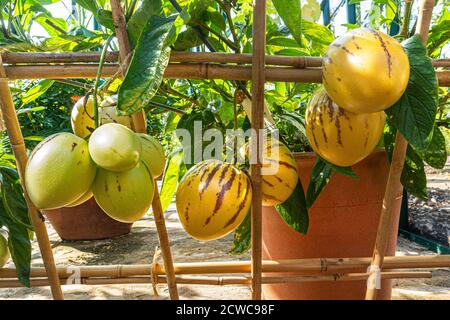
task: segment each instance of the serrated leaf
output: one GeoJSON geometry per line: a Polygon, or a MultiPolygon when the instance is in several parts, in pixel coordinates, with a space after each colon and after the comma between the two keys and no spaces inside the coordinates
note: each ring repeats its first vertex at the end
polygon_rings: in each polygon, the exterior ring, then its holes
{"type": "Polygon", "coordinates": [[[157,16],[152,16],[147,22],[140,37],[127,73],[122,85],[119,90],[118,95],[118,113],[121,115],[127,115],[132,114],[145,107],[153,97],[162,81],[164,71],[168,64],[170,56],[170,46],[175,40],[175,36],[171,33],[174,21],[174,18],[164,18],[157,16]]]}
{"type": "Polygon", "coordinates": [[[234,255],[239,255],[243,254],[248,251],[251,247],[251,212],[249,212],[239,227],[235,230],[234,237],[232,245],[228,252],[234,255]]]}
{"type": "Polygon", "coordinates": [[[410,63],[410,77],[408,85],[404,94],[392,107],[385,111],[394,125],[402,134],[409,143],[417,150],[422,150],[426,148],[428,144],[428,139],[433,129],[436,115],[438,99],[438,88],[436,75],[431,60],[427,55],[426,49],[422,41],[417,34],[402,43],[408,56],[410,63]]]}
{"type": "Polygon", "coordinates": [[[302,185],[299,179],[296,187],[290,197],[283,203],[275,206],[276,210],[280,215],[283,220],[293,229],[303,234],[307,233],[309,224],[308,209],[306,200],[302,185]]]}

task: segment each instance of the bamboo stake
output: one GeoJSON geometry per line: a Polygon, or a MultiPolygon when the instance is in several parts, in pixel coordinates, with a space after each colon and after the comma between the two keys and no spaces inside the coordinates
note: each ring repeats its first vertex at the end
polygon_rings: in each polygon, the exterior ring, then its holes
{"type": "Polygon", "coordinates": [[[262,131],[264,127],[264,96],[265,74],[265,58],[266,24],[266,0],[253,0],[253,38],[252,61],[252,110],[251,114],[252,122],[252,154],[251,176],[253,193],[252,194],[251,217],[251,228],[252,268],[251,272],[252,276],[252,300],[261,300],[262,268],[262,193],[261,160],[263,136],[261,138],[262,131]]]}
{"type": "MultiPolygon", "coordinates": [[[[371,275],[368,280],[368,284],[366,294],[366,300],[375,300],[378,289],[376,285],[377,281],[377,277],[383,264],[384,257],[389,239],[390,230],[392,226],[392,219],[395,211],[400,209],[396,204],[398,199],[402,197],[403,187],[400,181],[405,159],[408,143],[398,130],[397,134],[386,188],[378,227],[376,240],[371,264],[369,268],[371,275]]],[[[422,39],[425,44],[427,42],[428,32],[435,0],[421,0],[416,32],[422,39]]]]}
{"type": "MultiPolygon", "coordinates": [[[[171,299],[178,300],[179,298],[178,292],[173,271],[173,263],[169,239],[165,223],[164,215],[162,210],[156,178],[154,181],[154,196],[152,206],[154,216],[165,267],[167,271],[168,283],[168,287],[171,299]]],[[[126,64],[125,71],[128,67],[129,56],[132,50],[131,47],[126,29],[126,21],[119,0],[111,0],[111,7],[116,33],[119,43],[119,53],[123,64],[126,64]]],[[[141,110],[134,114],[133,115],[133,121],[135,132],[147,133],[146,120],[144,110],[141,110]]]]}
{"type": "MultiPolygon", "coordinates": [[[[99,63],[100,53],[96,52],[63,52],[59,53],[49,52],[4,52],[2,55],[4,64],[44,64],[67,63],[73,64],[76,63],[99,63]]],[[[170,63],[217,63],[228,64],[232,63],[239,64],[252,64],[252,54],[246,54],[223,53],[213,52],[180,52],[172,51],[170,57],[170,63]]],[[[266,65],[285,66],[289,66],[297,68],[301,68],[322,67],[322,57],[296,56],[265,55],[266,65]]],[[[432,60],[434,67],[450,67],[450,59],[446,58],[432,60]]],[[[119,62],[119,52],[109,52],[105,58],[105,62],[119,62]]]]}
{"type": "MultiPolygon", "coordinates": [[[[332,274],[324,276],[296,276],[274,277],[264,277],[262,280],[263,283],[280,283],[303,282],[332,281],[363,281],[367,279],[369,275],[368,273],[356,273],[344,274],[340,273],[338,274],[332,274]]],[[[190,285],[213,285],[217,286],[236,285],[251,285],[251,277],[246,276],[202,277],[176,276],[176,283],[190,285]]],[[[71,281],[63,282],[62,285],[104,285],[127,284],[153,284],[153,279],[149,276],[137,276],[133,277],[110,278],[100,277],[86,277],[78,279],[78,281],[71,281]]],[[[381,279],[403,279],[432,278],[431,272],[381,272],[381,279]]],[[[0,288],[24,287],[17,279],[9,279],[7,280],[0,280],[0,288]]],[[[30,280],[31,287],[39,287],[48,285],[48,279],[34,278],[30,280]]],[[[157,284],[167,283],[167,278],[164,276],[159,276],[156,278],[157,284]]]]}
{"type": "MultiPolygon", "coordinates": [[[[165,70],[164,77],[170,79],[191,79],[195,80],[208,79],[239,80],[251,80],[251,67],[247,66],[225,65],[198,63],[171,63],[165,70]]],[[[98,64],[77,64],[67,65],[27,65],[5,66],[6,75],[9,80],[27,79],[43,79],[48,78],[52,79],[83,78],[95,78],[98,67],[98,64]]],[[[321,68],[306,68],[302,69],[290,67],[266,67],[266,81],[299,82],[320,83],[322,80],[322,72],[321,68]]],[[[450,86],[450,70],[437,70],[436,74],[438,78],[439,85],[443,87],[450,86]]],[[[116,74],[119,69],[118,64],[105,64],[102,73],[102,77],[111,77],[116,74]]]]}
{"type": "Polygon", "coordinates": [[[52,293],[54,300],[62,300],[63,296],[58,277],[51,247],[44,221],[41,214],[36,208],[29,198],[25,186],[24,178],[25,176],[25,168],[28,161],[23,137],[11,94],[3,67],[3,64],[0,55],[0,103],[4,121],[13,151],[15,157],[17,169],[24,192],[25,199],[28,207],[28,211],[32,221],[44,264],[51,288],[52,293]]]}
{"type": "MultiPolygon", "coordinates": [[[[126,20],[122,8],[120,4],[120,0],[110,0],[111,6],[112,15],[114,23],[115,31],[119,46],[119,53],[122,64],[123,70],[127,70],[129,65],[130,57],[132,50],[126,29],[126,20]]],[[[133,123],[134,128],[136,132],[145,133],[147,132],[145,115],[143,110],[141,110],[132,115],[133,123]]]]}
{"type": "MultiPolygon", "coordinates": [[[[316,258],[285,260],[263,260],[262,265],[262,271],[271,273],[280,272],[288,272],[305,275],[310,274],[345,273],[352,273],[358,270],[365,270],[370,265],[371,259],[370,257],[354,258],[316,258]]],[[[74,276],[75,273],[83,278],[98,277],[118,278],[150,275],[152,271],[157,275],[165,275],[165,271],[164,267],[158,264],[154,266],[150,264],[139,264],[135,265],[74,266],[57,267],[57,272],[60,279],[66,279],[74,276]]],[[[220,274],[249,274],[251,270],[251,261],[221,261],[214,262],[174,263],[174,270],[177,275],[220,274]]],[[[450,255],[435,255],[433,256],[386,256],[383,265],[383,269],[442,268],[450,268],[450,255]]],[[[0,279],[16,278],[17,274],[15,268],[4,268],[0,270],[0,279]]],[[[30,278],[39,278],[46,277],[46,273],[45,268],[39,267],[35,267],[31,269],[30,278]]]]}

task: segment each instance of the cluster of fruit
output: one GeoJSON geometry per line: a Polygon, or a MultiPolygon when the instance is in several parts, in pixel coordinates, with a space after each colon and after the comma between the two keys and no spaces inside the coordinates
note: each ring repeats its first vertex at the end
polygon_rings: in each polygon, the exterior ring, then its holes
{"type": "MultiPolygon", "coordinates": [[[[191,167],[181,181],[176,194],[176,204],[179,217],[185,231],[193,237],[200,240],[213,240],[225,236],[236,229],[242,222],[249,211],[252,200],[252,184],[246,172],[233,165],[217,160],[205,160],[191,167]]],[[[262,154],[262,202],[264,206],[273,206],[282,203],[287,200],[294,190],[298,181],[297,165],[293,155],[283,143],[273,138],[265,138],[262,154]]],[[[243,152],[249,157],[249,144],[243,147],[243,152]]]]}
{"type": "Polygon", "coordinates": [[[305,114],[307,137],[314,151],[324,159],[338,166],[350,166],[360,161],[369,155],[377,145],[383,132],[385,121],[384,111],[398,101],[406,89],[409,80],[410,70],[408,57],[400,43],[396,40],[381,32],[365,28],[359,28],[351,31],[335,40],[329,47],[323,60],[323,87],[319,88],[311,100],[305,114]]]}
{"type": "Polygon", "coordinates": [[[77,135],[69,133],[58,133],[48,137],[36,146],[29,158],[25,174],[26,187],[29,197],[38,209],[52,209],[79,205],[93,197],[105,213],[115,220],[129,223],[138,220],[147,212],[151,205],[155,188],[154,179],[160,175],[164,169],[165,159],[163,148],[156,139],[148,135],[135,133],[128,127],[118,122],[115,110],[111,110],[108,117],[103,124],[93,131],[94,121],[89,112],[90,104],[81,102],[75,106],[72,115],[73,130],[77,135]],[[90,134],[88,141],[84,140],[86,132],[90,134]]]}

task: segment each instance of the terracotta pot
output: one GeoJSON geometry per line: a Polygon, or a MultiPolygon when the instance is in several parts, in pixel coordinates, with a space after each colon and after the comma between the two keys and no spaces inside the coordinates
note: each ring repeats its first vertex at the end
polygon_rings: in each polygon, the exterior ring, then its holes
{"type": "Polygon", "coordinates": [[[91,199],[78,206],[70,208],[63,208],[43,211],[46,216],[60,237],[64,240],[89,240],[104,239],[126,234],[130,232],[132,224],[124,223],[114,220],[104,213],[102,209],[97,204],[93,197],[91,199]]]}
{"type": "MultiPolygon", "coordinates": [[[[263,258],[268,259],[290,259],[307,258],[368,257],[372,256],[383,198],[388,176],[389,166],[385,151],[376,151],[367,158],[353,167],[359,179],[355,179],[338,174],[333,174],[329,183],[309,212],[310,219],[309,230],[306,236],[295,231],[285,224],[273,207],[263,207],[263,258]]],[[[310,282],[268,285],[263,285],[263,296],[267,299],[364,299],[366,287],[366,281],[337,281],[335,282],[310,282]]],[[[295,154],[304,191],[306,191],[315,157],[313,153],[295,154]]],[[[395,255],[398,225],[402,194],[398,194],[395,213],[386,255],[395,255]]],[[[390,280],[383,280],[381,289],[378,295],[378,299],[390,299],[392,286],[390,280]]],[[[366,272],[366,270],[359,270],[358,272],[366,272]]]]}

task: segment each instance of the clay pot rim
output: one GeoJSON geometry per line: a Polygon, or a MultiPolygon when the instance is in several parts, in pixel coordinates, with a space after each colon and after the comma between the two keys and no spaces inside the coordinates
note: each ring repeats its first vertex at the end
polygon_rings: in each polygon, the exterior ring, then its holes
{"type": "MultiPolygon", "coordinates": [[[[297,160],[315,160],[317,157],[316,153],[311,151],[312,152],[293,152],[294,158],[297,160]]],[[[377,148],[367,157],[380,153],[386,153],[385,149],[383,148],[377,148]]]]}

